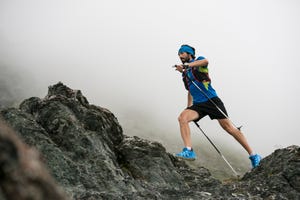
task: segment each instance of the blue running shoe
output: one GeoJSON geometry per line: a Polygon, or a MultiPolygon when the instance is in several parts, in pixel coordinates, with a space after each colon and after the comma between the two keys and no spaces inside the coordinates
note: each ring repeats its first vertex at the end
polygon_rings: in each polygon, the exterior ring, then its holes
{"type": "Polygon", "coordinates": [[[261,156],[257,154],[249,156],[250,161],[251,159],[252,167],[254,168],[258,166],[259,166],[261,160],[261,156]]]}
{"type": "Polygon", "coordinates": [[[187,148],[183,148],[182,152],[179,153],[175,155],[176,157],[189,160],[194,160],[196,159],[196,155],[194,151],[192,150],[188,150],[187,148]]]}

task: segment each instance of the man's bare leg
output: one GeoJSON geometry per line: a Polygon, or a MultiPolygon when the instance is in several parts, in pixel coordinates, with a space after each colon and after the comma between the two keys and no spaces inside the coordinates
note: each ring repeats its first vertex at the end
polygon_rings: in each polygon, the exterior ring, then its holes
{"type": "Polygon", "coordinates": [[[254,153],[252,149],[248,143],[246,138],[239,129],[238,129],[231,123],[229,119],[218,119],[218,121],[222,128],[236,139],[243,147],[248,153],[250,155],[254,153]]]}
{"type": "Polygon", "coordinates": [[[187,109],[183,111],[178,118],[179,123],[180,127],[181,136],[183,140],[184,146],[187,147],[192,147],[191,137],[189,123],[190,122],[198,118],[199,116],[197,112],[192,110],[187,109]]]}

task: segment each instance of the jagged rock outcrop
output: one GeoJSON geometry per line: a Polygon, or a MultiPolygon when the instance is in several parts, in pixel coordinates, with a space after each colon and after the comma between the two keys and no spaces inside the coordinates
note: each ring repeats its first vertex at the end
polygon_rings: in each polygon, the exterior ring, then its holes
{"type": "Polygon", "coordinates": [[[294,145],[283,149],[278,149],[272,154],[263,159],[260,166],[256,168],[249,173],[245,174],[241,181],[232,184],[231,186],[234,190],[234,188],[247,188],[248,192],[264,199],[300,199],[300,150],[299,146],[294,145]]]}
{"type": "MultiPolygon", "coordinates": [[[[224,183],[212,177],[209,171],[203,167],[191,168],[183,161],[179,160],[167,152],[165,148],[159,143],[135,137],[129,137],[123,134],[122,128],[113,114],[109,110],[90,104],[82,94],[80,90],[73,90],[62,84],[62,82],[49,87],[48,95],[42,99],[35,97],[30,98],[22,102],[19,108],[7,108],[0,110],[1,116],[18,134],[28,145],[39,150],[54,179],[62,186],[71,199],[196,199],[300,199],[299,179],[300,169],[299,146],[293,146],[276,151],[264,159],[259,167],[246,174],[241,180],[234,180],[224,183]]],[[[0,174],[3,173],[3,163],[8,162],[0,159],[0,174]]],[[[0,198],[9,199],[0,189],[0,198]]],[[[0,183],[3,192],[4,190],[1,178],[0,183]]]]}

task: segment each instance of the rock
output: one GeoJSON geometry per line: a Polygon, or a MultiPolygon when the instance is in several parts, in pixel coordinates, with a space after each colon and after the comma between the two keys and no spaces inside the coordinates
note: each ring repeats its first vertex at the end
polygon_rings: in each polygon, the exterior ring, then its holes
{"type": "Polygon", "coordinates": [[[300,147],[295,145],[282,149],[278,149],[272,154],[266,157],[261,163],[261,165],[249,173],[245,174],[240,184],[241,187],[247,186],[248,190],[252,193],[260,196],[265,199],[300,199],[300,147]]]}
{"type": "MultiPolygon", "coordinates": [[[[48,199],[64,200],[68,198],[61,188],[59,188],[52,177],[51,177],[43,163],[39,154],[34,148],[30,148],[20,140],[14,132],[1,120],[0,123],[0,183],[2,194],[8,199],[16,199],[20,200],[31,199],[33,200],[48,199]]],[[[0,199],[4,199],[3,195],[0,195],[0,199]]]]}
{"type": "Polygon", "coordinates": [[[83,96],[80,90],[73,90],[61,83],[50,86],[47,96],[42,99],[35,97],[29,98],[22,102],[19,108],[3,108],[0,112],[5,120],[29,146],[38,149],[46,163],[53,177],[72,199],[201,199],[258,199],[271,198],[286,199],[291,198],[296,199],[300,197],[299,186],[299,147],[294,146],[279,150],[263,160],[262,165],[248,173],[240,180],[222,182],[212,177],[208,170],[200,166],[191,168],[186,162],[179,160],[170,154],[166,150],[160,143],[143,139],[138,137],[129,137],[123,134],[122,128],[114,114],[104,108],[89,104],[88,100],[83,96]]]}

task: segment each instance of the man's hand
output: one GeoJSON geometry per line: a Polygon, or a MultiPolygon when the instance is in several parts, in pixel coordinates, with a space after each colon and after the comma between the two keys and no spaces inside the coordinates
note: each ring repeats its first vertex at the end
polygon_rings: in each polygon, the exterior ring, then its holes
{"type": "Polygon", "coordinates": [[[177,71],[181,72],[182,74],[184,70],[183,65],[175,65],[177,71]]]}
{"type": "Polygon", "coordinates": [[[188,68],[188,65],[184,65],[183,64],[179,65],[175,65],[177,71],[181,72],[182,74],[184,70],[188,68]]]}

